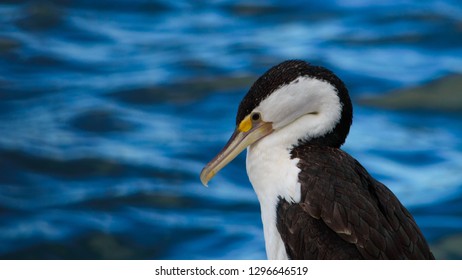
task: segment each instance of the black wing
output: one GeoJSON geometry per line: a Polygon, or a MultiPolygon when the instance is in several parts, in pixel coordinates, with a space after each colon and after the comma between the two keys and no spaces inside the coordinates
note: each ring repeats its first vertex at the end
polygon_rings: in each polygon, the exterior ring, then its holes
{"type": "Polygon", "coordinates": [[[281,198],[277,210],[277,227],[285,244],[288,255],[291,259],[434,259],[427,243],[416,223],[411,215],[388,188],[370,176],[366,170],[353,158],[339,149],[316,146],[299,146],[292,151],[292,157],[300,159],[298,166],[301,170],[299,177],[301,184],[301,203],[291,203],[281,198]]]}

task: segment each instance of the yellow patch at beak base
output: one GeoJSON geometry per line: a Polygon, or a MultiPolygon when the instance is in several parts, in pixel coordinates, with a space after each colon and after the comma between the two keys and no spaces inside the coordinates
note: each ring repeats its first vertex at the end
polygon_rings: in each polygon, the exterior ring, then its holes
{"type": "Polygon", "coordinates": [[[239,131],[244,132],[246,132],[252,129],[252,122],[250,116],[251,115],[248,115],[242,120],[238,127],[239,131]]]}

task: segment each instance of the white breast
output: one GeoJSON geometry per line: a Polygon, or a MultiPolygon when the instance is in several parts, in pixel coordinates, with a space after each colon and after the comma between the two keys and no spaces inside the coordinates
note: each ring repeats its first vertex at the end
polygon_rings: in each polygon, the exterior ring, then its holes
{"type": "Polygon", "coordinates": [[[298,181],[298,174],[301,170],[297,167],[298,159],[290,159],[289,150],[278,146],[274,147],[271,143],[273,137],[270,135],[247,149],[247,161],[246,165],[249,178],[260,202],[262,219],[265,239],[265,245],[268,259],[288,259],[284,244],[276,227],[276,210],[279,196],[289,201],[300,202],[300,184],[298,181]]]}

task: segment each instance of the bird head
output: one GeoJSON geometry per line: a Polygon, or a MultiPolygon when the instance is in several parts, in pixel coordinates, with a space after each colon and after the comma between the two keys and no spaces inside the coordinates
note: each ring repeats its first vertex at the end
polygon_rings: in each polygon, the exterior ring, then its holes
{"type": "Polygon", "coordinates": [[[315,66],[300,60],[289,60],[273,67],[257,79],[239,105],[236,121],[236,129],[223,149],[203,169],[200,176],[201,182],[206,186],[213,176],[230,162],[247,147],[254,145],[266,138],[271,138],[274,145],[284,145],[289,149],[301,144],[325,145],[339,148],[344,143],[352,122],[352,107],[348,92],[342,81],[335,74],[323,67],[315,66]]]}

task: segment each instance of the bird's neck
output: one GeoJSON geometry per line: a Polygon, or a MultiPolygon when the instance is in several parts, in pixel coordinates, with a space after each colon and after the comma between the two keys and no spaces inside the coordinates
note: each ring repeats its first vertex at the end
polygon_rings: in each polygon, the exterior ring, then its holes
{"type": "Polygon", "coordinates": [[[302,145],[318,145],[324,142],[330,143],[332,141],[315,141],[320,138],[327,140],[331,139],[339,127],[339,123],[338,116],[327,113],[332,111],[328,108],[315,115],[307,114],[298,118],[290,124],[276,130],[270,134],[248,147],[246,168],[249,178],[260,202],[263,222],[267,254],[270,259],[275,258],[287,258],[285,248],[278,231],[276,227],[276,210],[280,199],[284,199],[289,202],[300,202],[301,192],[299,178],[300,169],[297,165],[300,160],[291,153],[295,146],[302,145]]]}
{"type": "Polygon", "coordinates": [[[290,202],[300,202],[300,184],[298,181],[298,174],[301,170],[297,167],[298,159],[291,159],[290,149],[282,145],[276,145],[270,135],[247,149],[247,161],[246,165],[249,178],[260,202],[262,219],[264,230],[266,250],[269,259],[287,259],[287,256],[284,244],[276,227],[276,208],[281,197],[290,202]]]}

